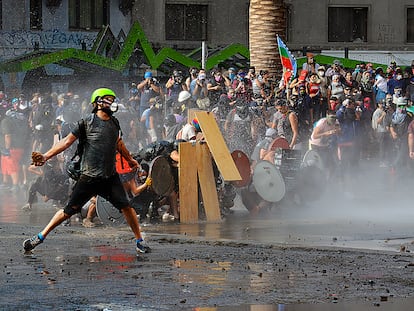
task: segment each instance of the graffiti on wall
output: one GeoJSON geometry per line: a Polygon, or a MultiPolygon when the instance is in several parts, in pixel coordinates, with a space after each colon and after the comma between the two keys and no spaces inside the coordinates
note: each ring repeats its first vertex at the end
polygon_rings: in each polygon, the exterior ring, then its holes
{"type": "Polygon", "coordinates": [[[0,61],[10,60],[14,58],[31,52],[36,48],[49,50],[71,48],[81,49],[83,44],[86,49],[91,49],[95,40],[97,33],[85,32],[65,32],[58,30],[53,30],[49,31],[43,31],[39,32],[33,31],[4,31],[0,32],[0,61]]]}

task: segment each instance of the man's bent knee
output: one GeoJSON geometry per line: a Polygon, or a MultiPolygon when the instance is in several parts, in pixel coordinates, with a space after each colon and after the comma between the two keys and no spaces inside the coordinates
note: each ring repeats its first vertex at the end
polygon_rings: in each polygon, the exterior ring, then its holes
{"type": "Polygon", "coordinates": [[[63,209],[64,214],[70,217],[71,216],[75,215],[76,214],[81,212],[80,207],[75,206],[71,207],[67,206],[63,209]]]}

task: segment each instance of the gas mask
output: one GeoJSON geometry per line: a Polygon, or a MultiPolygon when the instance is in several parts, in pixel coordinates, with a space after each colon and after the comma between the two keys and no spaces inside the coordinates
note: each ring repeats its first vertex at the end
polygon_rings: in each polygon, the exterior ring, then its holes
{"type": "Polygon", "coordinates": [[[102,99],[98,101],[98,105],[99,105],[102,107],[97,110],[101,110],[110,116],[112,116],[114,112],[117,112],[118,110],[118,103],[114,101],[112,103],[104,99],[102,99]],[[110,105],[109,107],[106,105],[110,105]]]}

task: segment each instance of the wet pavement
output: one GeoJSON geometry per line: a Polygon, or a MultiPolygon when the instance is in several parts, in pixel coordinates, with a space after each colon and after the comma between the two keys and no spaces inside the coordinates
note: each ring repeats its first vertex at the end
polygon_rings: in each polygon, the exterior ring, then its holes
{"type": "MultiPolygon", "coordinates": [[[[409,258],[414,250],[414,235],[412,227],[414,212],[409,194],[412,187],[409,183],[399,184],[391,183],[386,172],[382,171],[345,189],[338,185],[329,185],[321,200],[299,204],[287,199],[275,206],[269,211],[254,217],[249,214],[237,197],[233,213],[219,223],[180,224],[176,223],[141,224],[146,236],[160,247],[171,247],[171,240],[176,248],[186,241],[206,241],[212,243],[242,245],[257,244],[265,247],[300,248],[339,251],[343,250],[403,254],[409,258]]],[[[161,258],[157,261],[137,262],[135,254],[129,252],[130,235],[127,227],[85,229],[74,219],[72,227],[58,228],[52,239],[32,255],[26,256],[23,262],[12,268],[11,259],[2,255],[4,271],[7,277],[1,282],[4,289],[12,283],[18,283],[11,287],[23,296],[29,291],[37,292],[40,286],[52,287],[55,293],[64,293],[66,287],[74,288],[76,281],[100,279],[100,291],[109,292],[112,279],[102,275],[112,275],[114,279],[132,286],[134,280],[124,280],[122,275],[129,271],[160,264],[183,271],[191,271],[192,278],[203,284],[212,284],[216,286],[236,286],[238,280],[232,285],[227,277],[223,279],[222,271],[234,269],[232,259],[212,263],[204,257],[191,256],[192,260],[176,258],[161,258]],[[37,279],[25,282],[18,278],[13,280],[10,275],[31,275],[33,267],[42,280],[40,285],[37,279]],[[65,266],[76,263],[80,268],[71,271],[71,277],[62,282],[57,275],[67,274],[65,266]],[[64,245],[75,237],[82,254],[72,252],[64,245]],[[107,246],[106,239],[116,239],[119,247],[107,246]],[[41,258],[47,255],[54,259],[52,265],[41,258]],[[62,236],[63,232],[73,232],[74,237],[62,236]],[[97,246],[95,240],[97,236],[102,239],[97,246]],[[62,243],[56,240],[56,236],[65,239],[62,243]],[[88,276],[85,280],[85,270],[88,276]]],[[[13,236],[7,238],[20,240],[44,226],[56,210],[50,202],[39,202],[31,212],[20,210],[25,202],[24,192],[15,193],[1,191],[0,222],[3,233],[13,231],[13,236]]],[[[352,303],[330,297],[328,304],[296,304],[294,299],[286,297],[287,304],[240,304],[236,309],[261,311],[274,310],[296,311],[312,310],[412,310],[413,299],[403,299],[387,295],[383,302],[379,295],[375,301],[352,303]]],[[[158,309],[152,305],[145,306],[145,302],[139,307],[130,307],[124,302],[84,304],[80,301],[75,301],[64,308],[34,304],[26,305],[29,310],[173,310],[160,302],[158,309]]],[[[235,305],[235,301],[229,297],[216,304],[205,298],[207,307],[186,308],[183,302],[178,303],[177,309],[192,310],[236,310],[226,305],[235,305]]],[[[250,279],[247,286],[258,294],[267,287],[259,283],[268,281],[250,279]]],[[[11,297],[1,296],[0,305],[5,310],[13,310],[11,297]]],[[[184,273],[170,281],[184,284],[188,276],[184,273]]],[[[150,287],[144,295],[149,297],[160,289],[150,287]]],[[[171,276],[154,274],[155,278],[168,280],[171,276]]],[[[136,293],[132,290],[124,295],[136,297],[136,293]]],[[[300,279],[304,277],[299,275],[290,277],[300,279]]],[[[181,293],[186,292],[182,287],[181,293]]]]}

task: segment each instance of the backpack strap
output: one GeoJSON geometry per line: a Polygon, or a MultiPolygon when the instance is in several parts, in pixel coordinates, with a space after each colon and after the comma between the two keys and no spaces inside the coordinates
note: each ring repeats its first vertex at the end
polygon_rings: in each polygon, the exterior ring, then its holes
{"type": "Polygon", "coordinates": [[[79,134],[78,143],[76,151],[72,157],[71,160],[72,162],[78,155],[79,159],[82,155],[83,153],[84,144],[86,139],[86,126],[85,121],[84,119],[80,119],[82,120],[78,121],[79,127],[79,134]]]}

